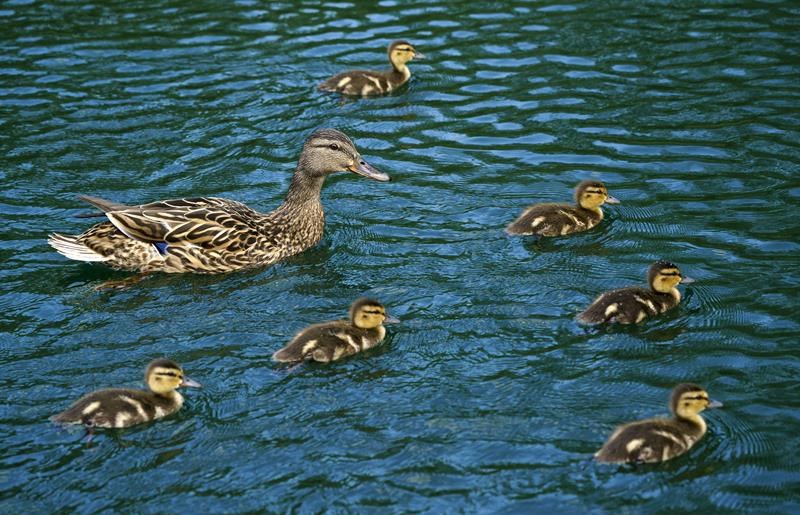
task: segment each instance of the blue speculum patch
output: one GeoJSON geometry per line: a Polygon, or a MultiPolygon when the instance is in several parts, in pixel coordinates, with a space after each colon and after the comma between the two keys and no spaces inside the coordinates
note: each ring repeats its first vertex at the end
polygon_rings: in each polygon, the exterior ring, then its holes
{"type": "Polygon", "coordinates": [[[167,253],[168,244],[165,242],[158,242],[153,244],[161,255],[166,255],[167,253]]]}

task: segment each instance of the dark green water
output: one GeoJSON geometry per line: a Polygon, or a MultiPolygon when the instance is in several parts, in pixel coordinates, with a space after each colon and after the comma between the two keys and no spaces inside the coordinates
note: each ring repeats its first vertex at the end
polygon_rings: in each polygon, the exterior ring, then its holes
{"type": "Polygon", "coordinates": [[[187,1],[44,2],[13,0],[0,5],[0,280],[0,386],[0,512],[100,511],[495,512],[755,511],[800,511],[799,265],[800,143],[800,6],[795,2],[645,2],[510,3],[382,2],[374,5],[187,1]],[[88,209],[75,198],[82,192],[129,204],[198,194],[230,197],[266,211],[280,203],[304,138],[317,126],[336,126],[350,135],[367,159],[396,179],[385,185],[342,174],[329,180],[322,194],[329,221],[320,246],[272,268],[223,276],[158,276],[122,292],[93,292],[95,285],[127,275],[63,259],[44,243],[48,231],[79,232],[91,222],[73,216],[88,209]],[[144,365],[158,355],[174,358],[206,388],[189,392],[182,412],[157,424],[101,435],[91,447],[46,420],[86,391],[107,386],[139,386],[144,365]],[[670,388],[683,380],[701,383],[726,407],[707,414],[709,433],[688,455],[661,466],[634,468],[598,465],[587,461],[617,423],[664,413],[670,388]],[[329,366],[310,365],[290,374],[270,363],[270,354],[308,323],[341,317],[353,299],[364,294],[379,298],[402,320],[379,350],[329,366]],[[584,329],[572,317],[605,289],[641,282],[648,264],[659,258],[671,259],[696,280],[676,311],[635,328],[584,329]],[[623,204],[608,209],[604,225],[583,235],[538,243],[504,237],[501,229],[531,202],[565,200],[580,178],[602,178],[623,204]],[[399,37],[410,39],[430,60],[414,64],[410,87],[390,97],[345,102],[314,90],[315,83],[347,67],[385,67],[384,46],[399,37]]]}

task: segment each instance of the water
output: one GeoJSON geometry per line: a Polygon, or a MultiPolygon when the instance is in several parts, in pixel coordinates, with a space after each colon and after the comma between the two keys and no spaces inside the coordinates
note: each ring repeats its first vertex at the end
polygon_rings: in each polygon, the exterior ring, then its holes
{"type": "Polygon", "coordinates": [[[793,2],[504,3],[384,2],[377,5],[162,1],[86,2],[11,0],[0,6],[0,130],[2,189],[0,193],[2,444],[0,478],[1,511],[317,511],[520,512],[534,509],[560,512],[800,510],[798,298],[800,166],[800,8],[793,2]],[[95,285],[129,275],[65,260],[45,244],[48,231],[77,232],[88,226],[79,192],[128,203],[197,195],[227,196],[266,211],[281,203],[303,139],[318,126],[335,126],[350,134],[367,160],[396,179],[386,185],[343,174],[328,181],[322,194],[329,222],[321,245],[272,268],[221,276],[157,276],[127,290],[95,293],[95,285]],[[46,419],[89,390],[107,386],[139,386],[146,362],[169,355],[206,388],[189,392],[182,412],[160,423],[101,435],[88,449],[77,434],[56,429],[46,419]],[[683,380],[700,383],[726,407],[707,414],[709,434],[689,455],[657,467],[598,466],[588,460],[617,423],[664,413],[670,388],[683,380]],[[329,366],[310,365],[290,374],[270,363],[270,354],[308,323],[341,317],[353,299],[365,294],[379,298],[402,320],[379,350],[329,366]],[[696,281],[677,310],[635,328],[584,329],[572,318],[604,289],[642,282],[647,265],[659,258],[671,259],[696,281]],[[569,199],[573,185],[583,178],[601,178],[623,203],[609,209],[603,226],[582,235],[538,243],[505,237],[501,229],[529,203],[569,199]],[[384,67],[385,45],[402,36],[430,57],[413,65],[410,87],[390,97],[351,101],[314,91],[318,81],[349,67],[384,67]]]}

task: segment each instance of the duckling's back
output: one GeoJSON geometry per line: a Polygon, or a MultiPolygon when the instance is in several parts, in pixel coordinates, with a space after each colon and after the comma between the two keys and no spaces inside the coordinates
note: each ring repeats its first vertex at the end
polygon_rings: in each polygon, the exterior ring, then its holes
{"type": "Polygon", "coordinates": [[[338,92],[346,95],[357,96],[365,96],[383,94],[390,92],[400,86],[407,81],[407,77],[398,72],[379,72],[364,70],[353,70],[338,74],[321,83],[318,87],[321,91],[338,92]]]}
{"type": "Polygon", "coordinates": [[[609,291],[602,294],[583,312],[578,315],[577,320],[586,324],[598,324],[608,322],[615,322],[625,324],[637,323],[650,316],[665,312],[677,304],[676,298],[667,293],[662,293],[638,287],[632,287],[609,291]]]}
{"type": "Polygon", "coordinates": [[[567,204],[559,203],[545,203],[531,206],[506,228],[506,233],[514,235],[536,235],[548,237],[558,236],[586,230],[596,226],[603,216],[592,211],[567,204]]]}
{"type": "Polygon", "coordinates": [[[669,419],[652,419],[624,425],[617,429],[599,451],[594,455],[598,461],[611,463],[638,462],[654,463],[670,459],[686,452],[702,435],[702,430],[687,423],[669,419]]]}
{"type": "Polygon", "coordinates": [[[356,327],[344,320],[313,325],[303,330],[287,345],[273,354],[273,360],[281,362],[296,362],[310,359],[321,362],[328,362],[337,360],[368,349],[380,342],[385,334],[383,327],[369,330],[356,327]]]}
{"type": "Polygon", "coordinates": [[[122,428],[150,421],[167,415],[179,409],[182,399],[176,392],[174,399],[158,396],[142,390],[113,388],[101,390],[86,395],[77,401],[65,411],[52,417],[52,421],[64,424],[82,424],[93,427],[114,428],[122,428]]]}

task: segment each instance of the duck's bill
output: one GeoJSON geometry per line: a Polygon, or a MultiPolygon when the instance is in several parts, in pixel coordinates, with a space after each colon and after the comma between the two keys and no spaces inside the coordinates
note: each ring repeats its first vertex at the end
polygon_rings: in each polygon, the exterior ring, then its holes
{"type": "Polygon", "coordinates": [[[719,408],[723,407],[723,403],[720,402],[715,400],[709,400],[709,405],[708,403],[707,409],[712,409],[719,408]]]}
{"type": "Polygon", "coordinates": [[[422,60],[426,59],[426,56],[424,54],[417,52],[415,52],[413,58],[415,60],[422,60]]]}
{"type": "Polygon", "coordinates": [[[680,283],[683,284],[690,284],[696,282],[696,280],[690,277],[686,276],[682,276],[680,283]]]}
{"type": "Polygon", "coordinates": [[[180,387],[185,387],[202,388],[201,384],[189,378],[185,377],[184,378],[182,382],[181,381],[180,387]]]}
{"type": "Polygon", "coordinates": [[[400,320],[396,318],[389,315],[386,315],[384,320],[384,324],[385,323],[395,324],[400,323],[400,320]]]}
{"type": "Polygon", "coordinates": [[[360,160],[349,167],[348,170],[359,175],[378,181],[387,182],[391,180],[390,176],[378,170],[370,165],[362,159],[358,159],[360,160]]]}
{"type": "Polygon", "coordinates": [[[620,202],[620,200],[610,195],[608,195],[605,201],[606,203],[613,204],[619,204],[620,202]]]}

